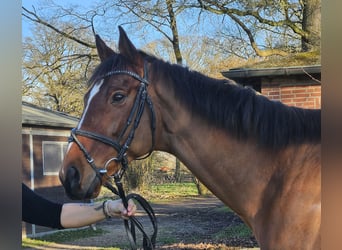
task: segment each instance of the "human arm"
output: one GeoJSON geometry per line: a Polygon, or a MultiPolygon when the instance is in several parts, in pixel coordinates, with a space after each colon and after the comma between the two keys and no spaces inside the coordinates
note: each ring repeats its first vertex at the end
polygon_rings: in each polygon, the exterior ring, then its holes
{"type": "MultiPolygon", "coordinates": [[[[24,184],[22,184],[22,220],[29,223],[47,227],[61,229],[65,228],[86,226],[105,219],[106,217],[102,208],[103,202],[90,203],[68,203],[62,204],[51,201],[39,195],[24,184]]],[[[130,216],[134,214],[136,210],[136,206],[132,200],[128,200],[128,211],[125,210],[121,200],[108,200],[105,205],[107,213],[111,216],[130,216]]]]}
{"type": "Polygon", "coordinates": [[[136,206],[132,200],[128,200],[128,206],[127,211],[124,207],[122,202],[119,198],[118,200],[108,200],[104,203],[105,202],[85,203],[65,203],[62,208],[61,215],[61,225],[65,228],[71,228],[80,227],[92,224],[100,221],[106,218],[105,212],[111,217],[118,216],[126,217],[134,215],[136,210],[136,206]]]}
{"type": "Polygon", "coordinates": [[[22,182],[22,220],[29,223],[47,227],[54,228],[62,229],[63,228],[60,222],[60,215],[62,208],[62,204],[57,203],[46,199],[38,194],[28,187],[22,182]]]}

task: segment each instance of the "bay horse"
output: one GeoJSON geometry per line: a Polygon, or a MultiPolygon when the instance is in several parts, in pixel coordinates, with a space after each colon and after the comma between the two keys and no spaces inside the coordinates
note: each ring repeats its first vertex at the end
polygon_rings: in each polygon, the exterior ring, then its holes
{"type": "Polygon", "coordinates": [[[70,143],[60,170],[59,176],[68,195],[75,199],[93,198],[98,196],[102,184],[111,176],[122,170],[122,164],[144,156],[155,150],[166,151],[178,157],[187,167],[209,190],[229,207],[235,211],[252,230],[261,249],[320,249],[321,188],[320,184],[321,168],[321,111],[287,106],[277,101],[272,101],[249,88],[245,88],[229,80],[213,79],[182,66],[169,63],[136,49],[123,29],[119,27],[119,52],[112,51],[97,34],[96,45],[101,61],[89,81],[89,88],[84,98],[84,110],[79,123],[76,128],[72,130],[70,143]]]}

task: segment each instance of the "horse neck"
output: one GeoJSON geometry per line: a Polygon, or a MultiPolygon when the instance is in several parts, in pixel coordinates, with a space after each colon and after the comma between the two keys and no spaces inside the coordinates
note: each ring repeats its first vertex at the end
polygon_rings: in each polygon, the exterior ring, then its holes
{"type": "Polygon", "coordinates": [[[303,165],[303,161],[308,159],[297,159],[297,153],[301,150],[311,151],[318,156],[320,147],[316,145],[307,144],[285,147],[278,151],[269,150],[262,147],[253,139],[240,140],[223,129],[216,126],[211,122],[187,110],[181,102],[177,100],[177,93],[171,88],[162,83],[154,84],[154,94],[152,90],[153,103],[156,107],[157,118],[156,149],[172,153],[186,165],[200,181],[206,185],[215,195],[236,212],[245,218],[252,218],[265,201],[262,196],[270,182],[272,178],[280,179],[283,183],[282,177],[273,177],[287,171],[288,172],[294,171],[296,162],[303,165]],[[293,167],[289,171],[285,169],[293,167]]]}
{"type": "Polygon", "coordinates": [[[188,169],[220,199],[236,212],[244,217],[252,217],[255,212],[253,207],[258,207],[252,203],[260,202],[260,197],[263,188],[266,184],[266,178],[255,178],[263,172],[272,172],[266,168],[272,165],[265,162],[271,161],[270,157],[264,152],[260,152],[255,143],[249,142],[240,142],[230,136],[227,132],[212,125],[208,122],[191,114],[178,103],[173,100],[170,94],[163,95],[159,92],[160,99],[156,101],[159,115],[159,123],[162,127],[158,133],[156,149],[168,152],[174,155],[183,162],[188,169]],[[266,167],[260,170],[265,163],[266,167]]]}
{"type": "Polygon", "coordinates": [[[277,150],[273,150],[262,147],[253,139],[239,140],[223,129],[219,128],[205,119],[191,113],[175,98],[175,94],[160,83],[153,94],[153,102],[156,107],[157,120],[156,149],[165,151],[174,155],[183,162],[188,169],[220,199],[233,210],[252,228],[255,235],[262,245],[268,246],[269,239],[266,235],[278,237],[283,225],[291,225],[294,219],[297,224],[304,223],[298,211],[298,205],[302,211],[310,211],[314,209],[315,213],[321,213],[318,209],[320,202],[320,144],[318,140],[303,142],[303,144],[289,145],[277,150]],[[280,214],[276,212],[284,211],[280,214]],[[295,213],[286,212],[291,211],[295,213]]]}

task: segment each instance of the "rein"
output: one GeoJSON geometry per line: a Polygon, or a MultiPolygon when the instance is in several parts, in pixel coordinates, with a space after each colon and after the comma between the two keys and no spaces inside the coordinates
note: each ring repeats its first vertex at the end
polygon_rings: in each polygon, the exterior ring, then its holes
{"type": "Polygon", "coordinates": [[[124,74],[128,75],[141,82],[132,108],[128,118],[116,141],[108,137],[92,132],[75,128],[71,130],[71,134],[68,141],[71,142],[75,142],[83,153],[88,163],[96,173],[96,178],[99,178],[102,185],[110,190],[121,198],[123,205],[127,208],[129,199],[133,199],[137,201],[149,216],[153,229],[153,233],[150,238],[145,231],[143,226],[136,217],[132,216],[124,220],[125,229],[132,249],[137,249],[135,227],[143,234],[143,249],[153,249],[155,245],[157,233],[157,221],[153,209],[149,204],[142,196],[133,193],[126,195],[125,194],[121,181],[123,175],[128,167],[128,162],[126,153],[133,140],[135,132],[140,122],[146,103],[149,108],[151,115],[151,121],[152,141],[151,150],[144,156],[137,159],[145,159],[151,154],[154,148],[155,140],[155,114],[152,102],[147,92],[147,87],[149,83],[147,79],[147,65],[145,61],[144,66],[144,76],[143,78],[134,72],[122,70],[113,70],[101,76],[100,79],[102,79],[113,75],[124,74]],[[105,164],[103,168],[97,168],[94,162],[94,160],[76,136],[81,136],[96,140],[112,147],[118,152],[116,157],[109,159],[105,164]],[[107,176],[107,166],[113,161],[120,163],[121,167],[113,176],[107,176]],[[113,178],[117,189],[108,181],[102,184],[102,178],[105,174],[108,178],[113,178]],[[124,143],[120,145],[120,142],[130,126],[132,126],[124,143]]]}
{"type": "Polygon", "coordinates": [[[124,220],[124,224],[129,241],[132,249],[138,249],[136,242],[136,236],[135,227],[142,233],[143,237],[143,249],[149,250],[154,249],[156,241],[157,231],[157,221],[153,209],[147,201],[141,196],[139,194],[131,193],[126,196],[120,179],[114,177],[114,179],[117,189],[108,182],[104,183],[104,186],[120,197],[126,209],[128,206],[128,200],[133,199],[138,202],[148,215],[152,225],[153,229],[153,234],[149,237],[140,221],[134,216],[127,217],[129,218],[124,220]]]}

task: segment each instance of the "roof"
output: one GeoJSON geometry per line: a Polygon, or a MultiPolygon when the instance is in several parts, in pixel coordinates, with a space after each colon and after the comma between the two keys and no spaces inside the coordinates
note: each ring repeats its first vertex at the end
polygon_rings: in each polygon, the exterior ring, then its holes
{"type": "Polygon", "coordinates": [[[65,113],[53,111],[49,109],[40,107],[26,102],[22,102],[22,125],[46,126],[51,127],[71,128],[75,127],[78,123],[79,119],[75,117],[65,114],[65,113]]]}
{"type": "Polygon", "coordinates": [[[228,78],[235,80],[240,80],[242,79],[254,77],[255,78],[269,76],[267,77],[278,76],[303,75],[312,74],[320,74],[321,72],[321,65],[314,65],[312,66],[296,66],[286,67],[264,68],[241,68],[231,69],[227,71],[222,72],[222,75],[228,78]]]}

